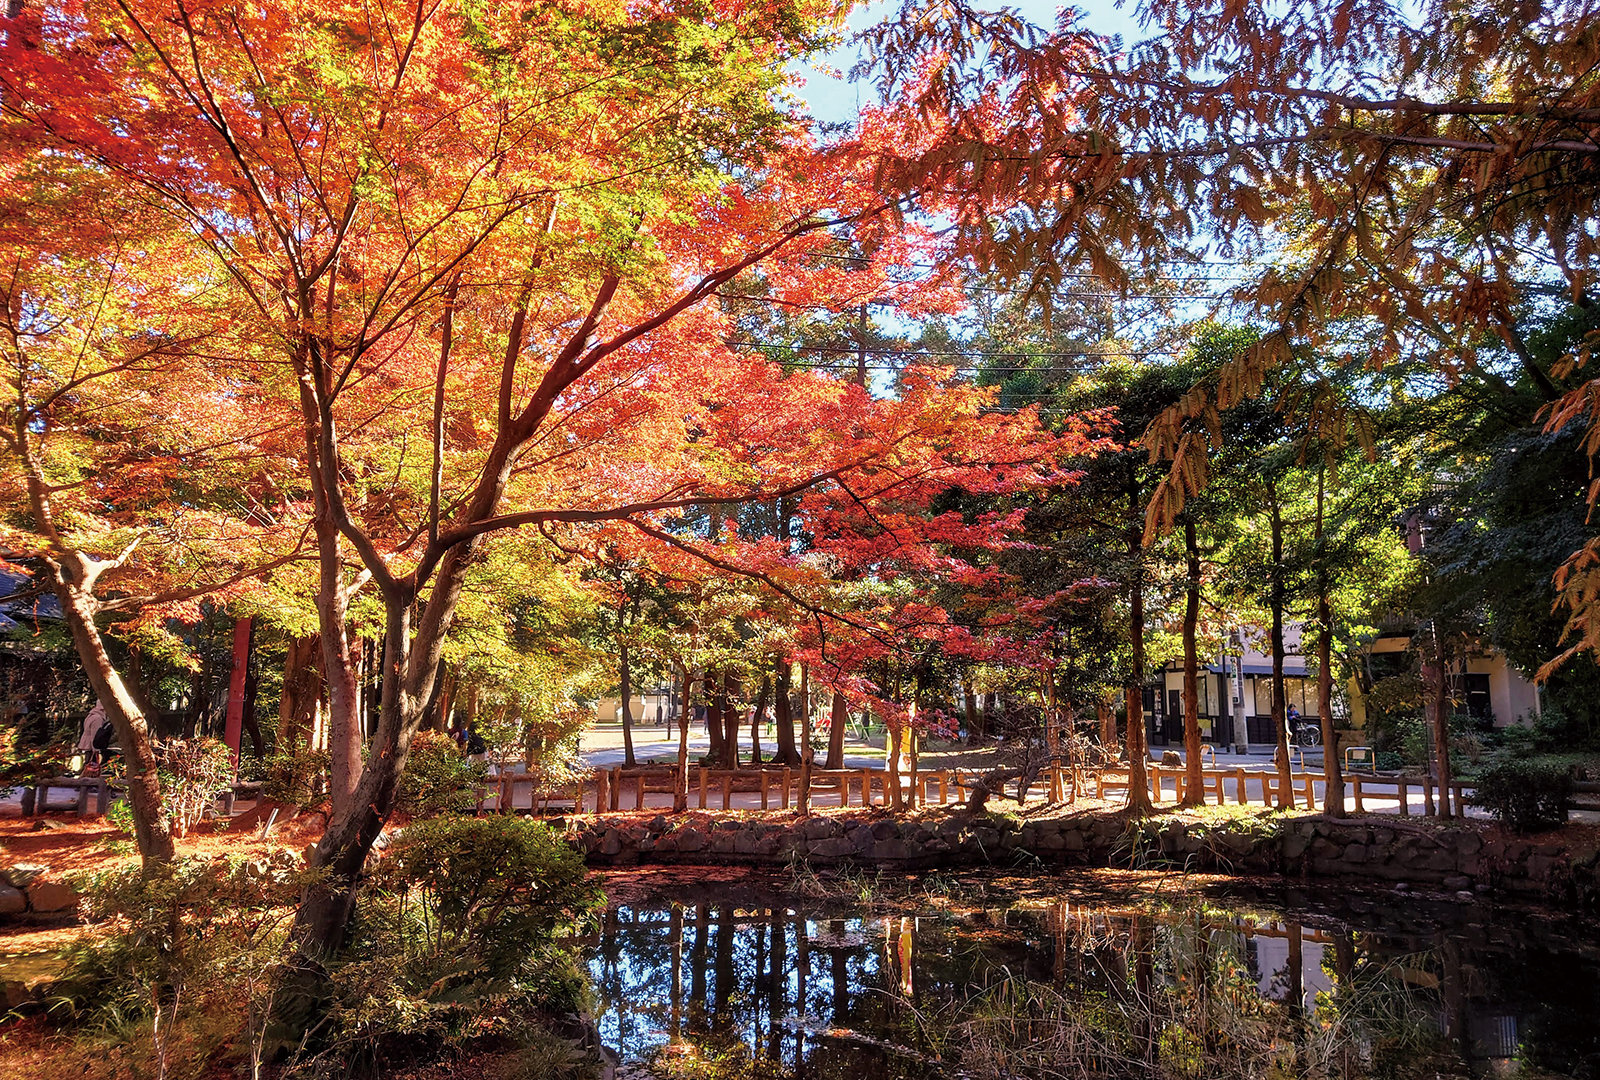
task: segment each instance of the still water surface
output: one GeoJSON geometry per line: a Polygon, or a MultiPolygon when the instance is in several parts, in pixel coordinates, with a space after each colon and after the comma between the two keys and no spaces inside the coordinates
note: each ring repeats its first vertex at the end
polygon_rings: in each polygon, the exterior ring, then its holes
{"type": "Polygon", "coordinates": [[[1120,903],[1098,892],[1085,899],[1064,883],[1059,891],[1006,900],[965,898],[960,886],[838,904],[750,888],[686,889],[609,910],[587,953],[603,1040],[621,1056],[625,1074],[654,1077],[893,1080],[933,1077],[1328,1077],[1555,1076],[1600,1080],[1600,947],[1587,924],[1400,897],[1379,899],[1275,893],[1120,903]]]}

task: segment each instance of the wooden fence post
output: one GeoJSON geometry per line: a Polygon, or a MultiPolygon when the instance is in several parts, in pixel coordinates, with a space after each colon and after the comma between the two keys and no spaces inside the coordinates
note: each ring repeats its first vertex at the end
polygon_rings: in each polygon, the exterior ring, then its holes
{"type": "Polygon", "coordinates": [[[1408,781],[1402,777],[1396,779],[1399,803],[1399,813],[1403,816],[1409,816],[1408,781]]]}
{"type": "Polygon", "coordinates": [[[707,771],[706,766],[698,766],[698,808],[702,810],[707,809],[707,771]]]}
{"type": "Polygon", "coordinates": [[[1357,813],[1364,813],[1362,785],[1362,778],[1358,775],[1352,777],[1352,788],[1354,808],[1357,813]]]}
{"type": "MultiPolygon", "coordinates": [[[[602,815],[609,803],[608,788],[608,779],[609,775],[606,771],[602,770],[596,773],[596,807],[595,812],[597,816],[602,815]]],[[[537,791],[531,791],[530,810],[536,810],[537,791]]]]}

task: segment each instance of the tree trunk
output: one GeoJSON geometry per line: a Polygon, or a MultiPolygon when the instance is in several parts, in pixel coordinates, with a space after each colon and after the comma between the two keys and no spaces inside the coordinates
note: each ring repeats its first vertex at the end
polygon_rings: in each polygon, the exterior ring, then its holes
{"type": "Polygon", "coordinates": [[[1449,741],[1448,658],[1445,651],[1444,639],[1435,628],[1435,659],[1427,667],[1431,669],[1431,677],[1424,678],[1429,698],[1424,710],[1432,715],[1428,719],[1433,741],[1433,771],[1436,793],[1436,816],[1447,819],[1454,817],[1450,795],[1451,767],[1449,741]]]}
{"type": "Polygon", "coordinates": [[[777,762],[794,768],[800,764],[800,755],[796,746],[791,697],[792,679],[792,665],[786,657],[776,662],[774,670],[775,678],[773,704],[777,744],[777,762]]]}
{"type": "Polygon", "coordinates": [[[773,693],[773,682],[770,674],[765,674],[759,689],[757,701],[751,720],[752,764],[758,768],[762,765],[762,754],[760,740],[760,728],[764,720],[773,693]]]}
{"type": "Polygon", "coordinates": [[[1322,734],[1324,769],[1324,812],[1333,817],[1345,817],[1344,784],[1337,737],[1332,714],[1332,675],[1331,658],[1332,622],[1328,575],[1324,545],[1324,504],[1326,463],[1319,472],[1316,508],[1317,587],[1318,657],[1318,708],[1322,734]]]}
{"type": "Polygon", "coordinates": [[[1271,578],[1269,600],[1271,611],[1272,719],[1276,735],[1276,762],[1278,778],[1277,804],[1280,809],[1293,807],[1292,781],[1286,715],[1286,703],[1283,668],[1285,655],[1284,620],[1286,601],[1285,569],[1283,555],[1283,526],[1275,489],[1270,496],[1271,547],[1271,578]]]}
{"type": "Polygon", "coordinates": [[[723,745],[724,767],[730,769],[737,769],[739,765],[739,755],[738,750],[741,703],[740,699],[742,686],[740,680],[729,671],[724,670],[722,679],[721,702],[724,731],[723,745]]]}
{"type": "Polygon", "coordinates": [[[801,767],[798,800],[798,811],[801,818],[810,814],[810,795],[811,775],[814,764],[814,749],[812,743],[812,710],[810,696],[809,665],[802,665],[800,699],[801,721],[801,767]]]}
{"type": "Polygon", "coordinates": [[[914,720],[907,733],[909,743],[910,805],[914,810],[921,805],[921,789],[919,783],[919,768],[920,738],[914,720]]]}
{"type": "Polygon", "coordinates": [[[691,705],[692,676],[685,664],[683,668],[683,687],[678,719],[679,731],[679,741],[674,793],[674,812],[682,812],[687,809],[688,791],[688,739],[691,705]]]}
{"type": "Polygon", "coordinates": [[[137,845],[145,868],[170,861],[176,852],[162,802],[157,763],[146,717],[112,663],[95,620],[98,605],[91,591],[93,572],[88,558],[77,554],[49,561],[52,583],[77,652],[93,690],[113,726],[127,766],[126,785],[137,845]]]}
{"type": "Polygon", "coordinates": [[[259,666],[255,661],[254,643],[256,624],[254,624],[250,635],[249,656],[247,663],[243,707],[243,724],[245,733],[250,737],[253,754],[259,760],[266,756],[267,746],[257,715],[259,692],[259,666]]]}
{"type": "Polygon", "coordinates": [[[1138,484],[1130,484],[1130,523],[1127,535],[1133,569],[1130,587],[1130,640],[1132,660],[1125,691],[1127,725],[1125,735],[1129,770],[1128,809],[1136,815],[1149,814],[1151,806],[1146,759],[1147,754],[1142,702],[1145,673],[1145,641],[1142,508],[1138,484]]]}
{"type": "Polygon", "coordinates": [[[1058,763],[1060,758],[1058,709],[1056,696],[1055,675],[1053,669],[1042,673],[1043,678],[1044,728],[1046,751],[1052,765],[1058,763]]]}
{"type": "Polygon", "coordinates": [[[720,689],[722,684],[720,675],[714,671],[707,671],[703,678],[703,694],[705,698],[706,722],[709,743],[707,757],[712,764],[720,766],[724,763],[724,731],[722,713],[722,704],[725,700],[720,689]]]}
{"type": "Polygon", "coordinates": [[[842,769],[846,730],[849,718],[848,704],[842,691],[835,689],[833,693],[832,708],[830,718],[829,740],[827,756],[825,760],[824,768],[830,770],[842,769]]]}
{"type": "Polygon", "coordinates": [[[1097,714],[1099,725],[1099,737],[1102,747],[1109,753],[1115,756],[1118,749],[1118,740],[1114,712],[1111,702],[1101,697],[1096,703],[1097,714]]]}
{"type": "Polygon", "coordinates": [[[297,753],[302,747],[313,750],[314,730],[321,693],[322,683],[317,667],[317,661],[320,645],[316,635],[290,639],[285,662],[276,741],[278,753],[297,753]]]}
{"type": "Polygon", "coordinates": [[[1342,767],[1332,713],[1331,630],[1331,612],[1325,581],[1318,596],[1319,641],[1318,646],[1318,705],[1321,723],[1324,757],[1324,811],[1333,817],[1346,816],[1342,767]]]}
{"type": "Polygon", "coordinates": [[[977,699],[970,686],[964,689],[964,712],[967,731],[967,745],[976,745],[979,737],[977,699]]]}
{"type": "Polygon", "coordinates": [[[1189,520],[1184,527],[1187,572],[1185,609],[1182,630],[1184,657],[1183,689],[1184,705],[1185,785],[1184,807],[1204,806],[1204,788],[1199,710],[1199,670],[1197,646],[1197,633],[1200,601],[1201,565],[1195,524],[1189,520]]]}
{"type": "Polygon", "coordinates": [[[244,721],[245,690],[248,674],[252,628],[252,620],[246,617],[235,620],[232,647],[232,660],[230,673],[224,732],[224,742],[232,752],[232,766],[236,776],[240,760],[244,721]]]}
{"type": "Polygon", "coordinates": [[[900,773],[899,764],[905,733],[905,725],[897,722],[888,723],[889,748],[886,760],[887,802],[890,809],[897,811],[902,809],[903,803],[900,785],[900,773]]]}
{"type": "Polygon", "coordinates": [[[619,658],[621,701],[620,712],[625,755],[624,766],[632,769],[637,766],[632,736],[631,695],[631,675],[629,663],[628,648],[626,641],[619,641],[619,658]]]}
{"type": "MultiPolygon", "coordinates": [[[[420,726],[431,685],[412,683],[412,693],[403,688],[400,675],[413,649],[424,648],[424,656],[411,658],[428,665],[428,674],[437,677],[443,636],[449,625],[430,621],[426,637],[420,631],[413,642],[410,603],[387,603],[384,660],[389,670],[383,673],[379,720],[372,737],[370,756],[342,813],[336,811],[308,861],[308,869],[317,875],[303,893],[296,920],[302,959],[319,963],[343,944],[367,857],[393,811],[398,782],[406,766],[412,739],[420,726]]],[[[454,604],[455,595],[434,601],[454,604]]],[[[440,572],[458,574],[460,568],[440,572]]]]}

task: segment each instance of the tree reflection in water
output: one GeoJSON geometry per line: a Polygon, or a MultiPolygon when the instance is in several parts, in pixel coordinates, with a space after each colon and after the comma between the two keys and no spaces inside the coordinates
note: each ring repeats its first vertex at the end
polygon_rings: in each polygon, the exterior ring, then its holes
{"type": "Polygon", "coordinates": [[[588,947],[602,1036],[639,1075],[707,1080],[894,1080],[929,1077],[1170,1077],[1174,1078],[1431,1076],[1474,1071],[1518,1059],[1558,1074],[1584,1075],[1600,1062],[1600,1038],[1576,1014],[1592,1018],[1600,997],[1600,957],[1527,938],[1508,946],[1501,934],[1471,944],[1443,931],[1401,933],[1287,918],[1251,918],[1213,906],[1156,910],[1094,908],[1063,901],[1047,907],[915,914],[799,908],[775,896],[748,906],[702,900],[613,909],[588,947]]]}

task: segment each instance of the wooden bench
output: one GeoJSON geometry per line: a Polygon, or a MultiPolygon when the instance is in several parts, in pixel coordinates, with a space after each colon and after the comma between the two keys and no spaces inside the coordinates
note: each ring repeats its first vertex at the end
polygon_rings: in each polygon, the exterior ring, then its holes
{"type": "Polygon", "coordinates": [[[92,793],[95,801],[93,816],[100,816],[106,813],[110,795],[110,785],[106,777],[94,777],[61,776],[30,785],[23,790],[22,809],[24,816],[32,816],[52,810],[64,810],[75,807],[77,817],[91,816],[89,809],[89,800],[92,793]],[[63,788],[74,789],[76,793],[75,803],[52,805],[48,802],[49,793],[52,788],[63,788]]]}

